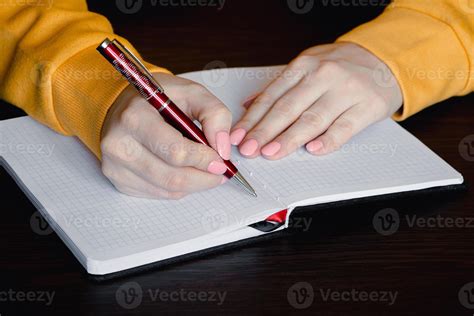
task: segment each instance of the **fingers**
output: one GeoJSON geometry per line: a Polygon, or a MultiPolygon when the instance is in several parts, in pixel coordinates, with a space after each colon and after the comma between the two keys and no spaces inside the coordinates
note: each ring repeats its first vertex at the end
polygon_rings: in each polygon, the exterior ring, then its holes
{"type": "Polygon", "coordinates": [[[329,128],[326,132],[306,145],[306,149],[311,153],[315,155],[323,155],[331,153],[338,149],[347,142],[354,136],[369,125],[377,120],[374,116],[375,110],[371,111],[363,105],[356,105],[341,115],[329,128]]]}
{"type": "Polygon", "coordinates": [[[231,123],[230,113],[221,102],[201,86],[188,80],[165,74],[156,74],[167,90],[173,100],[190,116],[201,121],[207,137],[216,150],[205,145],[196,143],[182,136],[180,132],[166,122],[156,110],[136,95],[133,90],[125,89],[108,112],[102,131],[101,150],[103,172],[120,191],[135,196],[152,198],[175,199],[180,198],[187,194],[216,187],[225,181],[223,174],[228,170],[217,150],[225,157],[230,155],[229,131],[231,123]]]}
{"type": "MultiPolygon", "coordinates": [[[[121,119],[122,123],[136,140],[151,152],[171,166],[178,167],[193,167],[208,172],[221,174],[225,172],[227,168],[217,153],[212,149],[207,146],[194,142],[182,136],[182,134],[170,125],[166,123],[157,111],[145,104],[134,104],[125,109],[121,114],[121,119]]],[[[102,141],[107,143],[107,138],[102,141]]]]}
{"type": "Polygon", "coordinates": [[[245,135],[256,123],[260,121],[275,102],[279,99],[290,89],[297,85],[304,77],[307,72],[305,67],[310,65],[314,66],[316,63],[303,58],[297,58],[288,65],[285,69],[255,100],[248,108],[248,110],[241,119],[235,126],[232,131],[231,138],[233,145],[239,145],[245,135]],[[308,64],[303,65],[303,61],[308,64]]]}
{"type": "Polygon", "coordinates": [[[182,198],[188,194],[184,192],[171,192],[155,186],[135,174],[129,170],[121,166],[106,157],[103,161],[102,168],[103,172],[116,188],[119,191],[125,194],[136,197],[154,199],[171,199],[173,200],[182,198]]]}
{"type": "Polygon", "coordinates": [[[231,113],[225,105],[220,100],[204,87],[199,85],[195,85],[186,97],[187,108],[190,115],[201,123],[202,129],[211,147],[215,149],[224,160],[229,160],[231,151],[230,137],[229,134],[232,122],[232,117],[231,113]]]}
{"type": "Polygon", "coordinates": [[[260,147],[266,144],[276,137],[292,124],[303,114],[302,119],[309,119],[306,125],[307,128],[318,128],[323,121],[324,116],[319,116],[318,111],[313,116],[311,112],[305,113],[306,110],[328,90],[327,81],[320,80],[315,76],[310,76],[301,81],[278,100],[266,114],[248,133],[245,137],[240,147],[240,151],[244,156],[251,157],[257,156],[260,152],[260,147]]]}
{"type": "Polygon", "coordinates": [[[285,131],[271,142],[263,147],[260,151],[265,158],[272,160],[280,159],[290,154],[316,137],[324,133],[337,118],[352,105],[349,99],[341,98],[331,93],[326,93],[315,103],[308,109],[302,113],[300,117],[285,131]]]}
{"type": "Polygon", "coordinates": [[[148,182],[153,186],[169,192],[181,192],[190,193],[213,188],[222,183],[223,175],[215,175],[189,167],[173,167],[143,147],[140,153],[134,161],[125,161],[116,159],[120,157],[108,154],[108,159],[104,160],[102,165],[104,174],[109,178],[115,179],[115,183],[120,183],[124,186],[133,187],[146,187],[143,185],[130,185],[136,181],[130,181],[124,170],[128,170],[144,181],[148,182]],[[108,161],[115,163],[115,165],[107,162],[108,161]],[[110,170],[115,167],[118,170],[110,170]]]}

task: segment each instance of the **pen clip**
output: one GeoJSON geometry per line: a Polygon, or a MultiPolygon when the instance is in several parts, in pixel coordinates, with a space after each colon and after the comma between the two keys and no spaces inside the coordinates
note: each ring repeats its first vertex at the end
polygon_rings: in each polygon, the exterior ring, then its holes
{"type": "Polygon", "coordinates": [[[149,71],[145,66],[135,55],[116,39],[115,38],[112,42],[121,49],[122,49],[125,54],[126,54],[128,58],[134,61],[140,69],[151,82],[157,86],[158,90],[160,93],[164,93],[164,88],[157,82],[149,71]]]}

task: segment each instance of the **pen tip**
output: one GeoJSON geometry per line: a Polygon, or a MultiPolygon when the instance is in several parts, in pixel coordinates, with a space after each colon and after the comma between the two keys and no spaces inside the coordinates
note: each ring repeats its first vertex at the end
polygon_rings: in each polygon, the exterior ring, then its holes
{"type": "Polygon", "coordinates": [[[258,197],[255,191],[252,187],[242,175],[240,172],[237,172],[232,178],[231,180],[243,188],[247,192],[251,195],[256,198],[258,197]]]}

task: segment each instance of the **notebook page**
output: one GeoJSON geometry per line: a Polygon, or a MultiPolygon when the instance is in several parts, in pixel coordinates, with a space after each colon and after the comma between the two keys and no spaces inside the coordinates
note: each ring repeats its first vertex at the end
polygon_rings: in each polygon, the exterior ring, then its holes
{"type": "MultiPolygon", "coordinates": [[[[273,200],[265,191],[259,188],[258,183],[253,183],[259,192],[259,198],[251,197],[229,183],[209,191],[195,194],[178,201],[161,201],[136,198],[120,194],[102,174],[97,159],[75,138],[62,136],[56,133],[28,117],[24,117],[0,122],[0,152],[9,169],[13,170],[25,186],[41,205],[46,217],[58,226],[58,234],[63,232],[68,236],[61,236],[74,244],[68,247],[77,247],[80,253],[75,253],[80,261],[90,257],[96,260],[108,260],[187,241],[194,238],[200,238],[230,230],[261,220],[276,210],[281,210],[281,205],[273,200]]],[[[245,175],[246,169],[242,168],[241,172],[245,175]]]]}
{"type": "MultiPolygon", "coordinates": [[[[339,151],[330,155],[319,157],[311,155],[303,148],[287,158],[277,161],[269,161],[261,157],[245,161],[245,166],[252,171],[255,180],[260,182],[277,199],[289,206],[294,205],[313,204],[359,197],[421,189],[438,186],[463,183],[462,176],[413,136],[392,120],[388,119],[370,127],[355,137],[339,151]]],[[[232,110],[234,122],[243,114],[244,110],[241,105],[246,97],[260,91],[282,71],[281,65],[274,67],[221,69],[204,72],[186,74],[185,77],[204,84],[232,110]]]]}

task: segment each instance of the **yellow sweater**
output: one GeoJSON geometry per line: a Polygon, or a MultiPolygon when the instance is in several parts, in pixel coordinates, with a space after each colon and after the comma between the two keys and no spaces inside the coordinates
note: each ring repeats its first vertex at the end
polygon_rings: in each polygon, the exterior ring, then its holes
{"type": "MultiPolygon", "coordinates": [[[[103,16],[87,11],[86,0],[36,0],[36,5],[32,5],[33,1],[18,1],[0,0],[0,98],[23,109],[31,116],[62,134],[77,136],[100,158],[100,135],[103,122],[110,106],[127,84],[120,76],[94,49],[106,37],[119,39],[131,48],[126,40],[115,35],[109,22],[103,16]]],[[[338,39],[357,43],[371,51],[389,65],[400,83],[404,98],[403,110],[396,114],[396,119],[403,119],[433,104],[453,96],[464,95],[474,90],[474,0],[395,0],[380,17],[359,27],[338,39]]],[[[149,65],[153,71],[167,71],[161,68],[149,65]]]]}

